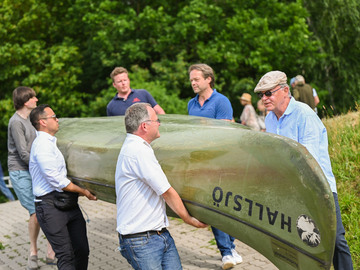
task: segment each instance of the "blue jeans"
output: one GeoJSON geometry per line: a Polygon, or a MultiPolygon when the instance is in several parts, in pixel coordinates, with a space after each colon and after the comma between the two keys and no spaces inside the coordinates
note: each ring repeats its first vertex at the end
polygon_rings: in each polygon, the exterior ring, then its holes
{"type": "Polygon", "coordinates": [[[167,231],[159,235],[157,234],[133,238],[123,238],[119,235],[120,249],[121,255],[126,258],[129,264],[136,270],[178,270],[182,269],[180,258],[173,239],[168,231],[167,231]]]}
{"type": "Polygon", "coordinates": [[[15,199],[12,193],[8,187],[6,185],[3,178],[3,171],[1,166],[1,162],[0,164],[0,190],[10,201],[14,201],[15,199]]]}
{"type": "Polygon", "coordinates": [[[336,214],[337,226],[336,237],[334,254],[333,261],[334,269],[337,270],[352,270],[353,266],[352,262],[351,255],[347,242],[345,238],[345,230],[343,226],[341,216],[337,193],[333,193],[334,200],[335,202],[336,214]]]}
{"type": "Polygon", "coordinates": [[[214,227],[211,227],[217,244],[217,246],[221,253],[222,258],[223,257],[227,255],[232,255],[232,254],[231,250],[236,248],[235,247],[234,242],[235,238],[224,232],[214,227]]]}
{"type": "Polygon", "coordinates": [[[10,201],[14,201],[15,199],[9,188],[7,187],[3,179],[4,178],[0,178],[0,190],[10,201]]]}

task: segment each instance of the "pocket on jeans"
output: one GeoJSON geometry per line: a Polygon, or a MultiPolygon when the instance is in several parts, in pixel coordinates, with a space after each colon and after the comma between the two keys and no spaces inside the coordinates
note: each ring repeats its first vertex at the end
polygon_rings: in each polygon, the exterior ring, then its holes
{"type": "MultiPolygon", "coordinates": [[[[144,236],[144,237],[131,238],[125,239],[124,240],[124,245],[127,245],[131,248],[138,248],[144,246],[149,242],[149,238],[144,236]]],[[[122,249],[122,244],[121,247],[122,249]]]]}
{"type": "Polygon", "coordinates": [[[121,255],[125,258],[128,259],[128,255],[127,251],[125,247],[121,247],[121,246],[117,249],[119,250],[121,255]]]}

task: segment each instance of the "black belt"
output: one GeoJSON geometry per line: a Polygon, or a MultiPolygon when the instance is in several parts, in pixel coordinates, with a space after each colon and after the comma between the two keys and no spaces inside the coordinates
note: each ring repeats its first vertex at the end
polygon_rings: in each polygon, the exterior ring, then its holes
{"type": "Polygon", "coordinates": [[[121,237],[125,239],[127,238],[131,238],[144,237],[156,234],[160,235],[161,234],[167,231],[167,229],[165,228],[161,229],[160,231],[152,230],[144,232],[141,232],[133,234],[120,235],[121,237]]]}
{"type": "Polygon", "coordinates": [[[58,191],[53,191],[51,192],[46,194],[42,196],[38,196],[34,197],[38,200],[51,199],[53,199],[55,197],[55,193],[58,191]]]}

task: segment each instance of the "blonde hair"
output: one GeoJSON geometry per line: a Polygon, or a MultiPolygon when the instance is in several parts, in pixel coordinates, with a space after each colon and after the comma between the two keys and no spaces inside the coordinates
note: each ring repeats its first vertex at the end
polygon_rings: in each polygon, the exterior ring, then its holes
{"type": "Polygon", "coordinates": [[[126,68],[122,67],[116,67],[110,74],[111,79],[114,81],[114,77],[119,74],[125,73],[128,74],[128,72],[126,68]]]}

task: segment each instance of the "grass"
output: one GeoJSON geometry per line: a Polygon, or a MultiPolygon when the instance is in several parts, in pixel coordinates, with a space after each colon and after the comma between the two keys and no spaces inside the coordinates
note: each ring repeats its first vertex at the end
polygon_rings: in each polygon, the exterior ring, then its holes
{"type": "Polygon", "coordinates": [[[345,115],[338,116],[331,118],[323,119],[323,122],[327,129],[329,141],[329,152],[332,164],[333,172],[336,178],[339,203],[341,210],[343,223],[346,231],[346,238],[348,242],[353,259],[354,269],[360,269],[360,228],[359,224],[360,218],[360,123],[360,108],[358,104],[356,112],[350,112],[345,115]]]}

